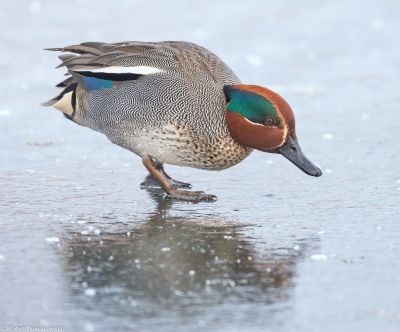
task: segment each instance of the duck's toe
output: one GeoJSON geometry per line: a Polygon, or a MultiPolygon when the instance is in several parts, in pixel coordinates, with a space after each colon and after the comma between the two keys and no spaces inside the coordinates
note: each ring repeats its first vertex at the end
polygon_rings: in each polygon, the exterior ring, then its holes
{"type": "MultiPolygon", "coordinates": [[[[160,184],[159,183],[155,177],[150,174],[148,174],[144,180],[140,185],[142,189],[147,188],[161,188],[160,184]]],[[[175,180],[171,178],[167,179],[170,181],[172,186],[175,188],[187,189],[191,189],[192,185],[189,183],[187,183],[175,180]]]]}

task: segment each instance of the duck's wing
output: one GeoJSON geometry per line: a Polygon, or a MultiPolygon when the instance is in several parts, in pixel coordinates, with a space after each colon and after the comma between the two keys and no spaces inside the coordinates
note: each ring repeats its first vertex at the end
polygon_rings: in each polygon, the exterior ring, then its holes
{"type": "Polygon", "coordinates": [[[178,41],[154,42],[147,42],[127,41],[129,42],[111,43],[88,42],[77,45],[48,49],[49,50],[73,53],[75,54],[64,54],[60,56],[62,62],[58,67],[66,66],[70,74],[78,74],[82,76],[96,77],[104,79],[119,80],[135,79],[142,75],[147,75],[165,72],[181,72],[188,79],[196,79],[200,76],[209,76],[216,84],[231,84],[240,82],[238,78],[228,66],[217,56],[205,48],[193,43],[178,41]]]}
{"type": "Polygon", "coordinates": [[[47,50],[64,52],[60,57],[61,62],[58,67],[66,67],[70,76],[56,86],[64,89],[59,95],[43,104],[47,106],[53,105],[62,99],[64,95],[78,85],[86,90],[91,91],[114,86],[121,81],[134,81],[143,76],[163,75],[183,84],[193,92],[189,93],[200,101],[211,95],[223,98],[222,87],[226,84],[240,83],[240,81],[230,68],[217,56],[205,48],[193,43],[176,41],[156,42],[147,42],[127,41],[129,42],[111,43],[87,42],[77,45],[72,45],[60,48],[52,48],[47,50]]]}
{"type": "Polygon", "coordinates": [[[132,81],[146,75],[153,75],[161,73],[168,74],[179,71],[173,51],[162,43],[130,42],[112,43],[87,42],[77,45],[72,45],[60,48],[50,48],[46,50],[64,52],[59,57],[61,62],[57,67],[66,67],[68,71],[66,75],[69,77],[56,85],[64,90],[56,97],[44,103],[45,106],[53,106],[78,85],[87,91],[91,91],[103,88],[109,88],[121,81],[132,81]]]}
{"type": "MultiPolygon", "coordinates": [[[[136,79],[141,76],[173,71],[177,69],[173,51],[159,43],[128,42],[114,43],[87,42],[77,45],[73,45],[60,48],[52,48],[47,50],[73,53],[60,55],[61,63],[58,67],[67,67],[68,73],[79,80],[79,76],[96,78],[114,81],[118,81],[136,79]]],[[[58,86],[64,87],[68,79],[58,84],[58,86]]]]}

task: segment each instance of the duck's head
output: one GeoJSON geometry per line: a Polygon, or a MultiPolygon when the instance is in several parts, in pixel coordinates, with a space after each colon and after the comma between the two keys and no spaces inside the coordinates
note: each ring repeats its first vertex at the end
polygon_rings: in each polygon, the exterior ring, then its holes
{"type": "Polygon", "coordinates": [[[295,128],[295,120],[293,112],[288,103],[278,94],[266,88],[260,86],[236,84],[237,85],[225,85],[224,90],[227,103],[226,108],[226,120],[229,131],[233,139],[243,146],[249,147],[266,152],[279,153],[289,160],[304,172],[309,175],[318,177],[322,175],[321,170],[307,159],[301,150],[297,140],[295,128]]]}

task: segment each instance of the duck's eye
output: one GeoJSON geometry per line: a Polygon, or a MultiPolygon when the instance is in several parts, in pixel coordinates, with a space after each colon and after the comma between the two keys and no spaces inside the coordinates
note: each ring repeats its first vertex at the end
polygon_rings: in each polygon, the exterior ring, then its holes
{"type": "Polygon", "coordinates": [[[265,124],[268,126],[272,126],[276,124],[275,123],[274,119],[270,118],[267,119],[265,124]]]}

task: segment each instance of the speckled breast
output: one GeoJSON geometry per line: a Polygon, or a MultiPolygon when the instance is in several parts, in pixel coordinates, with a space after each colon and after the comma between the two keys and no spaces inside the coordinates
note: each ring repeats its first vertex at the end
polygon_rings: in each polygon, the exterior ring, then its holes
{"type": "Polygon", "coordinates": [[[160,128],[150,128],[141,130],[132,140],[129,147],[132,151],[141,156],[147,155],[163,163],[178,165],[210,170],[219,170],[231,167],[244,159],[251,153],[252,149],[247,147],[241,146],[232,139],[227,131],[222,134],[205,136],[195,132],[191,129],[182,125],[170,124],[160,128]]]}

